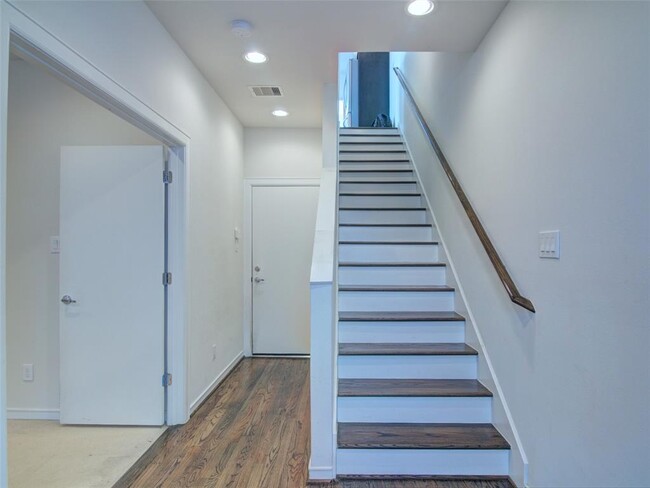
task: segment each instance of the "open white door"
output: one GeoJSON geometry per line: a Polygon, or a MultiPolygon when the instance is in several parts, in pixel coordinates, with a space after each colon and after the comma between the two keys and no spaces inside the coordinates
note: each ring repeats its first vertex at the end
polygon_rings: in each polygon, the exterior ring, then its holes
{"type": "Polygon", "coordinates": [[[161,280],[164,262],[164,219],[163,146],[85,146],[81,147],[62,147],[61,152],[60,243],[60,294],[62,299],[60,317],[60,422],[66,424],[161,425],[164,421],[164,389],[162,385],[164,362],[164,288],[161,280]]]}
{"type": "Polygon", "coordinates": [[[319,190],[317,186],[262,186],[252,188],[252,254],[253,274],[252,278],[253,354],[310,354],[310,291],[309,280],[319,190]]]}

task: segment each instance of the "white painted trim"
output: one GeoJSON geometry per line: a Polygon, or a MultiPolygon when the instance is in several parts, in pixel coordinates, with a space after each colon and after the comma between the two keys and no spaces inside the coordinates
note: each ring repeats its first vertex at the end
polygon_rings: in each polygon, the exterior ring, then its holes
{"type": "MultiPolygon", "coordinates": [[[[170,267],[174,273],[174,284],[170,291],[170,344],[168,351],[169,370],[174,376],[174,381],[169,390],[169,408],[167,421],[170,425],[184,423],[189,417],[189,407],[187,395],[188,375],[187,330],[186,249],[189,191],[189,153],[190,139],[187,134],[78,53],[21,11],[19,6],[3,0],[0,5],[0,147],[6,148],[9,58],[12,34],[21,40],[24,53],[61,78],[76,89],[167,144],[185,149],[178,155],[185,159],[175,175],[177,185],[173,185],[171,211],[170,267]]],[[[6,426],[6,319],[5,315],[6,243],[6,151],[1,151],[0,157],[0,380],[0,488],[7,487],[6,426]]]]}
{"type": "Polygon", "coordinates": [[[252,356],[252,336],[253,332],[252,323],[252,295],[251,291],[252,263],[252,192],[254,187],[295,187],[320,186],[321,178],[244,178],[243,183],[243,226],[242,237],[244,258],[243,277],[243,343],[244,355],[248,357],[252,356]]]}
{"type": "Polygon", "coordinates": [[[318,482],[318,481],[329,482],[336,478],[336,472],[333,466],[312,466],[310,457],[308,472],[309,481],[313,481],[318,482]]]}
{"type": "Polygon", "coordinates": [[[190,415],[194,413],[194,412],[203,402],[222,382],[226,377],[239,363],[244,357],[243,351],[238,353],[232,361],[217,376],[210,384],[190,405],[190,415]]]}
{"type": "Polygon", "coordinates": [[[59,409],[29,409],[7,408],[7,420],[59,420],[60,413],[59,409]]]}
{"type": "MultiPolygon", "coordinates": [[[[438,239],[443,249],[444,254],[455,280],[455,286],[461,297],[468,315],[467,319],[471,323],[480,346],[481,351],[496,388],[498,399],[503,408],[509,425],[512,431],[516,446],[523,464],[524,478],[524,484],[528,484],[528,459],[525,452],[512,415],[486,347],[470,305],[468,301],[461,283],[452,258],[438,224],[437,220],[427,193],[421,182],[422,181],[417,167],[411,159],[412,164],[418,184],[425,199],[428,212],[431,216],[438,235],[438,239]]],[[[399,130],[400,134],[405,145],[410,159],[412,154],[408,142],[400,127],[399,130]]]]}

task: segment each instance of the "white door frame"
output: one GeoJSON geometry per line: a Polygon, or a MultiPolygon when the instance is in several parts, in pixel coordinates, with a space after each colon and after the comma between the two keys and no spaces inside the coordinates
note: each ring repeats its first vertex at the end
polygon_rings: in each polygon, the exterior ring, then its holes
{"type": "Polygon", "coordinates": [[[12,45],[32,61],[39,64],[77,90],[141,129],[171,148],[178,157],[173,159],[174,182],[170,185],[169,228],[169,266],[173,276],[173,283],[169,290],[168,313],[168,371],[173,374],[173,382],[168,391],[167,423],[171,425],[185,423],[189,417],[187,390],[188,356],[187,349],[187,328],[186,249],[189,188],[190,137],[170,121],[166,119],[68,46],[20,11],[18,7],[0,0],[0,384],[0,488],[7,487],[6,374],[6,171],[7,164],[6,157],[9,59],[12,45]]]}
{"type": "Polygon", "coordinates": [[[320,178],[244,178],[244,201],[243,205],[244,215],[243,223],[244,261],[243,292],[243,333],[244,355],[248,357],[252,356],[252,337],[253,333],[252,314],[252,287],[251,289],[252,265],[252,195],[254,187],[320,187],[320,178]]]}

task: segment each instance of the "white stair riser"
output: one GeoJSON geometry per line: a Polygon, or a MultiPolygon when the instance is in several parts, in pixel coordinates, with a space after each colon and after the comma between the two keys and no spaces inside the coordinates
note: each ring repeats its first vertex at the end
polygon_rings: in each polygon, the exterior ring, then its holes
{"type": "Polygon", "coordinates": [[[351,182],[353,183],[339,182],[339,188],[340,192],[353,191],[380,191],[384,192],[389,191],[417,191],[417,185],[415,181],[411,182],[389,183],[379,183],[375,182],[369,183],[359,183],[351,182]]]}
{"type": "Polygon", "coordinates": [[[344,161],[339,163],[339,170],[362,169],[376,169],[380,170],[391,169],[413,169],[408,161],[400,161],[396,162],[384,161],[378,161],[374,162],[370,161],[354,162],[348,162],[344,161]]]}
{"type": "Polygon", "coordinates": [[[437,262],[438,256],[438,246],[429,244],[413,244],[409,245],[397,244],[339,244],[339,261],[366,262],[437,262]]]}
{"type": "Polygon", "coordinates": [[[375,284],[394,285],[444,285],[446,282],[446,271],[444,267],[403,267],[399,266],[383,267],[378,267],[340,266],[338,274],[338,282],[342,285],[371,285],[375,284]]]}
{"type": "Polygon", "coordinates": [[[338,338],[340,343],[465,343],[465,323],[461,321],[436,322],[353,322],[339,321],[338,338]]]}
{"type": "Polygon", "coordinates": [[[492,419],[492,399],[488,397],[338,397],[338,422],[405,423],[490,423],[492,419]]]}
{"type": "Polygon", "coordinates": [[[454,311],[454,292],[411,292],[401,291],[397,292],[355,291],[341,291],[338,296],[339,310],[342,311],[454,311]]]}
{"type": "Polygon", "coordinates": [[[339,171],[339,182],[353,182],[356,180],[365,180],[370,179],[380,181],[413,181],[413,172],[411,171],[404,172],[392,171],[375,171],[353,172],[339,171]]]}
{"type": "Polygon", "coordinates": [[[421,207],[421,199],[420,195],[408,196],[347,196],[343,195],[339,197],[339,205],[344,206],[382,208],[406,208],[421,207]]]}
{"type": "Polygon", "coordinates": [[[413,241],[424,242],[431,241],[433,237],[433,232],[432,227],[359,227],[347,227],[343,226],[339,228],[339,239],[343,241],[347,240],[354,241],[413,241]]]}
{"type": "Polygon", "coordinates": [[[368,135],[372,136],[385,135],[389,134],[392,135],[399,135],[399,131],[395,128],[339,128],[339,136],[351,135],[368,135]]]}
{"type": "Polygon", "coordinates": [[[355,135],[339,135],[339,144],[352,143],[388,143],[401,142],[401,137],[395,133],[392,135],[369,135],[365,136],[355,135]]]}
{"type": "Polygon", "coordinates": [[[368,379],[373,378],[382,379],[407,378],[416,379],[420,378],[431,379],[477,379],[477,356],[462,355],[411,356],[339,356],[338,363],[338,378],[347,378],[368,379]]]}
{"type": "Polygon", "coordinates": [[[342,475],[460,475],[505,476],[509,474],[509,450],[488,450],[474,449],[460,450],[442,449],[438,450],[416,449],[337,449],[337,474],[342,475]]]}
{"type": "Polygon", "coordinates": [[[384,161],[399,161],[408,160],[408,155],[404,152],[374,152],[370,153],[339,153],[339,162],[350,161],[375,161],[379,160],[384,161]]]}
{"type": "Polygon", "coordinates": [[[400,151],[404,152],[406,147],[399,141],[389,141],[389,144],[381,143],[383,144],[361,143],[357,142],[355,143],[351,143],[339,141],[339,152],[369,152],[367,151],[376,152],[374,151],[383,152],[381,151],[389,152],[400,151]]]}
{"type": "Polygon", "coordinates": [[[401,210],[393,211],[343,210],[339,210],[339,223],[361,223],[380,224],[382,223],[395,224],[399,223],[404,224],[420,224],[427,223],[427,216],[425,211],[413,211],[401,210]]]}

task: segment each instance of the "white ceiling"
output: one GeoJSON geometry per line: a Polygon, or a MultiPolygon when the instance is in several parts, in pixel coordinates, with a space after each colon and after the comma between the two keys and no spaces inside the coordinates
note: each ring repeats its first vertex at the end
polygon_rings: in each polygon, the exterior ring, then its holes
{"type": "Polygon", "coordinates": [[[434,13],[424,17],[414,17],[405,13],[405,0],[244,0],[214,1],[147,1],[148,6],[188,55],[244,125],[248,127],[319,127],[321,123],[321,88],[323,83],[337,80],[337,52],[390,51],[433,51],[466,52],[475,50],[507,2],[490,0],[466,1],[437,1],[434,13]],[[286,94],[283,98],[267,99],[253,98],[248,89],[248,85],[280,85],[286,94]],[[230,21],[243,18],[253,24],[252,37],[240,40],[230,32],[230,21]],[[253,66],[242,59],[243,53],[254,48],[269,55],[269,62],[253,66]],[[283,120],[270,116],[271,110],[281,106],[292,114],[283,120]]]}

